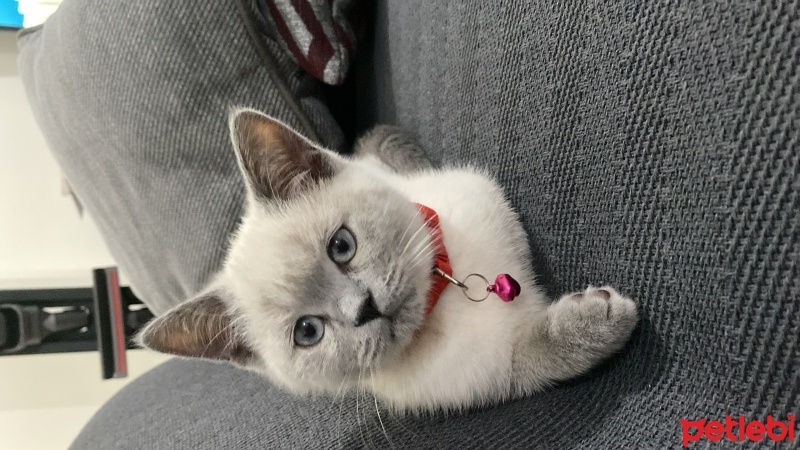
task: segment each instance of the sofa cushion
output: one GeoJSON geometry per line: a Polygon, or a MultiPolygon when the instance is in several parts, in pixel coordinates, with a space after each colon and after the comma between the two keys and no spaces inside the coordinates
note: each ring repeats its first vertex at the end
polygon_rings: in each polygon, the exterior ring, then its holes
{"type": "MultiPolygon", "coordinates": [[[[174,2],[152,1],[124,2],[87,0],[65,2],[43,26],[24,32],[20,39],[19,68],[34,114],[50,148],[77,195],[98,226],[110,250],[137,295],[157,314],[196,293],[217,269],[242,209],[243,187],[229,140],[227,117],[230,106],[250,106],[269,113],[334,149],[342,146],[342,135],[317,94],[317,81],[301,70],[279,45],[262,34],[248,35],[236,2],[201,2],[189,8],[174,2]]],[[[243,16],[259,25],[256,3],[243,16]]]]}
{"type": "Polygon", "coordinates": [[[363,116],[412,129],[435,156],[449,164],[471,163],[491,170],[503,184],[531,236],[537,270],[553,295],[609,283],[636,301],[643,319],[629,346],[607,368],[582,382],[545,395],[550,404],[533,397],[506,440],[526,435],[541,448],[679,448],[682,419],[724,419],[727,414],[765,420],[768,414],[784,419],[800,405],[800,119],[800,4],[795,1],[718,0],[699,2],[644,1],[628,2],[523,1],[470,3],[420,0],[399,1],[378,1],[372,57],[366,68],[371,82],[359,97],[372,103],[363,116]]]}
{"type": "MultiPolygon", "coordinates": [[[[724,419],[727,414],[763,420],[769,415],[785,420],[800,405],[800,302],[800,163],[797,82],[800,72],[797,1],[623,2],[526,1],[508,2],[385,1],[378,2],[376,36],[367,63],[372,89],[361,89],[360,98],[373,106],[359,111],[367,121],[397,122],[415,131],[437,158],[452,164],[472,163],[492,170],[504,185],[530,233],[541,278],[553,294],[607,282],[637,300],[643,320],[630,345],[621,354],[587,376],[522,400],[450,417],[401,418],[376,412],[371,398],[322,399],[290,396],[249,373],[209,362],[175,360],[131,384],[100,411],[77,440],[74,448],[421,448],[660,449],[681,447],[681,419],[724,419]]],[[[733,443],[702,441],[690,448],[729,448],[733,443]]],[[[773,445],[759,441],[753,449],[773,445]]]]}

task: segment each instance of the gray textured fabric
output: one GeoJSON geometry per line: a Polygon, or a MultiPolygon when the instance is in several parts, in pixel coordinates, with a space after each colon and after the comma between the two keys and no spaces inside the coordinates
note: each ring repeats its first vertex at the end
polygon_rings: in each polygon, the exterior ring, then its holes
{"type": "MultiPolygon", "coordinates": [[[[611,283],[639,303],[643,322],[623,354],[586,377],[524,400],[458,417],[417,419],[382,416],[385,436],[369,399],[337,401],[290,398],[253,375],[211,363],[172,361],[132,384],[102,409],[78,438],[73,448],[435,448],[656,449],[681,447],[679,418],[723,418],[727,413],[763,419],[769,414],[781,417],[800,409],[800,176],[799,6],[792,1],[620,2],[543,1],[470,3],[413,0],[378,3],[375,42],[367,62],[373,85],[359,94],[370,106],[363,116],[406,126],[442,161],[487,166],[501,179],[531,234],[540,272],[553,293],[581,288],[590,283],[611,283]]],[[[701,441],[691,448],[731,448],[731,443],[701,441]]]]}
{"type": "MultiPolygon", "coordinates": [[[[218,266],[241,210],[243,187],[228,137],[227,116],[229,106],[250,106],[266,111],[302,131],[305,125],[279,93],[269,75],[270,69],[254,50],[233,2],[203,2],[188,4],[161,1],[111,2],[99,0],[65,1],[43,27],[24,34],[20,41],[19,67],[34,113],[50,147],[78,196],[96,222],[113,255],[135,291],[155,312],[165,311],[198,291],[218,266]]],[[[324,142],[333,149],[342,146],[343,139],[326,107],[315,97],[317,82],[303,73],[273,40],[260,42],[274,59],[276,72],[284,78],[324,142]]]]}
{"type": "MultiPolygon", "coordinates": [[[[319,397],[299,398],[271,385],[259,376],[222,363],[181,360],[172,360],[153,370],[126,387],[97,413],[72,445],[70,449],[178,449],[205,450],[234,448],[238,449],[371,448],[422,449],[494,448],[503,442],[495,430],[522,425],[531,441],[540,432],[564,434],[571,430],[542,430],[528,422],[526,404],[521,402],[504,405],[485,412],[457,419],[440,416],[421,418],[399,417],[384,410],[378,415],[373,397],[365,394],[334,399],[319,397]]],[[[518,444],[512,448],[527,448],[518,444]]]]}
{"type": "Polygon", "coordinates": [[[379,3],[371,73],[375,79],[371,115],[416,131],[422,142],[445,162],[471,162],[491,168],[502,181],[531,234],[538,267],[554,293],[579,289],[590,283],[610,283],[637,301],[644,320],[625,354],[586,382],[527,401],[522,417],[509,414],[490,434],[516,448],[536,436],[555,448],[663,448],[680,446],[680,418],[724,418],[726,413],[764,419],[768,414],[783,417],[800,409],[800,71],[800,5],[795,1],[675,1],[603,2],[559,1],[461,3],[417,1],[379,3]]]}

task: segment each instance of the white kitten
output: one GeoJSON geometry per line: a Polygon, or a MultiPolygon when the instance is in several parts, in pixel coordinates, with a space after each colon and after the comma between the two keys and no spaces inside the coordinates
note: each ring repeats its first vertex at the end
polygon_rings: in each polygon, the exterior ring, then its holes
{"type": "MultiPolygon", "coordinates": [[[[624,346],[637,322],[636,305],[609,287],[591,288],[550,304],[535,283],[526,235],[498,184],[475,169],[431,169],[421,149],[399,130],[381,126],[360,141],[352,160],[318,147],[277,121],[250,109],[232,114],[231,125],[234,145],[247,187],[247,209],[220,274],[205,292],[154,320],[139,336],[142,346],[177,355],[228,360],[256,371],[295,392],[335,392],[354,387],[367,389],[399,411],[456,410],[527,395],[553,383],[580,375],[624,346]],[[506,303],[493,294],[481,302],[471,302],[457,285],[446,286],[434,269],[445,252],[457,280],[478,272],[491,280],[500,273],[510,274],[520,283],[520,296],[506,303]],[[438,213],[439,227],[423,213],[420,204],[438,213]]],[[[480,290],[470,283],[470,295],[480,290]]]]}

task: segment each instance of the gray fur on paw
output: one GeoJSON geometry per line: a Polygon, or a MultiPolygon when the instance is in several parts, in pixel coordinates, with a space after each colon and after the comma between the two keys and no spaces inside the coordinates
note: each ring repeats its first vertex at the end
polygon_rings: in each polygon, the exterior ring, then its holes
{"type": "Polygon", "coordinates": [[[388,125],[377,125],[359,138],[354,149],[355,157],[375,156],[386,165],[398,173],[408,173],[424,169],[430,168],[431,164],[426,155],[424,150],[417,142],[413,136],[399,127],[388,125]]]}
{"type": "Polygon", "coordinates": [[[602,357],[607,356],[621,349],[629,338],[638,321],[638,316],[635,303],[608,286],[597,288],[589,286],[585,291],[565,296],[551,306],[549,331],[551,339],[574,349],[583,349],[602,357]]]}

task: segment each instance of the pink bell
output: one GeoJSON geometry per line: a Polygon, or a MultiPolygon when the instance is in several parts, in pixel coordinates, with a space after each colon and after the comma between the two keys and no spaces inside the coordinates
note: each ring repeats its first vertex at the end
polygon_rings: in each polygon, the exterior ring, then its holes
{"type": "Polygon", "coordinates": [[[510,302],[520,294],[521,288],[518,282],[508,274],[501,274],[496,277],[495,284],[487,285],[487,292],[493,293],[499,297],[503,302],[510,302]]]}

